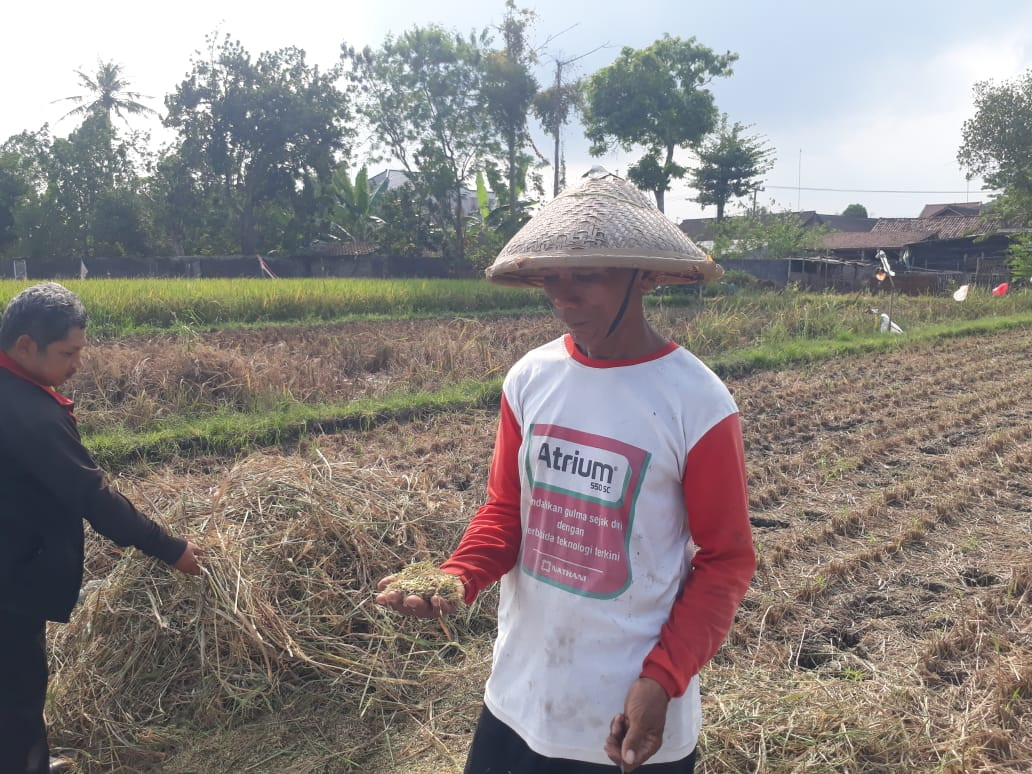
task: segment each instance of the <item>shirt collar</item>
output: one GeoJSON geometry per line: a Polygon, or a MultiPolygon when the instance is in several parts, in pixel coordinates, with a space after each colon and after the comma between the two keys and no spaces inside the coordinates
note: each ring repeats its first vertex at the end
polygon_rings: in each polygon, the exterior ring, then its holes
{"type": "Polygon", "coordinates": [[[0,349],[0,367],[9,371],[20,378],[38,387],[46,392],[60,405],[71,413],[74,406],[74,401],[58,392],[53,387],[41,383],[24,370],[18,363],[5,352],[0,349]]]}
{"type": "Polygon", "coordinates": [[[568,333],[563,336],[564,345],[568,354],[576,361],[584,365],[596,368],[610,368],[637,365],[661,358],[678,349],[678,345],[672,340],[668,340],[665,345],[653,352],[639,358],[622,360],[616,360],[592,358],[580,351],[574,342],[572,335],[568,333]]]}

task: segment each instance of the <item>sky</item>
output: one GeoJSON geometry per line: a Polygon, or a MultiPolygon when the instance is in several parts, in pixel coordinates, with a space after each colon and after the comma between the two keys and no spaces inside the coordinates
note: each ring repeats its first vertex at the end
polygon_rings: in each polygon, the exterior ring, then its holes
{"type": "MultiPolygon", "coordinates": [[[[766,140],[777,158],[756,203],[773,208],[838,213],[851,203],[863,204],[872,217],[916,217],[925,204],[989,200],[978,178],[968,181],[956,159],[963,122],[973,115],[973,86],[980,81],[1008,82],[1032,67],[1032,4],[1025,0],[935,0],[868,0],[848,3],[825,0],[709,0],[516,0],[537,15],[529,37],[539,52],[538,81],[545,86],[553,79],[556,60],[578,60],[563,71],[586,77],[615,60],[623,47],[645,48],[666,33],[739,55],[733,75],[710,84],[718,109],[766,140]]],[[[341,44],[377,47],[387,35],[431,24],[466,33],[498,25],[504,15],[504,0],[299,0],[275,5],[241,0],[184,0],[156,6],[121,0],[88,3],[53,0],[47,4],[12,3],[3,11],[0,69],[4,76],[0,139],[49,123],[53,134],[64,137],[77,126],[77,118],[61,118],[74,104],[54,100],[81,93],[75,70],[95,74],[98,61],[116,61],[145,103],[163,112],[163,98],[182,81],[209,34],[230,35],[254,55],[292,45],[305,50],[307,62],[327,69],[338,60],[341,44]]],[[[592,158],[580,124],[572,123],[563,131],[568,179],[573,182],[595,163],[621,175],[642,154],[640,149],[592,158]]],[[[695,192],[678,182],[666,196],[666,214],[675,220],[716,215],[691,200],[695,192]]],[[[157,120],[133,118],[133,128],[151,130],[155,146],[170,139],[157,120]]],[[[534,140],[546,158],[551,158],[551,142],[531,120],[534,140]]],[[[690,166],[691,152],[680,149],[674,159],[690,166]]],[[[550,192],[551,168],[542,171],[550,192]]]]}

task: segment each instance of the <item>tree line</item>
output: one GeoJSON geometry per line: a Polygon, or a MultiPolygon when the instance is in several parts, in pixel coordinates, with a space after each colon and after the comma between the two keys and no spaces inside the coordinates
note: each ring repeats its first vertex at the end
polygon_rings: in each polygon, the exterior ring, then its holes
{"type": "MultiPolygon", "coordinates": [[[[48,126],[14,135],[0,145],[0,257],[204,255],[270,253],[295,254],[317,243],[359,243],[402,256],[439,256],[462,265],[487,263],[529,216],[531,206],[564,188],[563,130],[578,116],[595,156],[617,148],[641,154],[626,173],[662,207],[674,180],[686,179],[701,205],[715,207],[718,221],[736,199],[753,196],[752,218],[722,229],[734,244],[771,241],[766,223],[774,213],[755,206],[755,196],[775,158],[764,137],[718,110],[710,83],[732,76],[737,53],[717,53],[696,40],[665,35],[644,49],[623,48],[614,62],[585,77],[571,80],[568,67],[578,58],[555,62],[554,81],[541,85],[533,72],[545,55],[530,42],[535,15],[507,0],[500,24],[464,35],[433,24],[386,37],[378,46],[358,49],[342,43],[339,60],[327,71],[306,62],[304,51],[294,47],[253,55],[229,36],[208,36],[206,51],[195,53],[182,80],[165,97],[161,121],[175,139],[159,150],[152,150],[148,134],[132,128],[132,117],[154,112],[132,88],[119,64],[99,61],[96,73],[77,71],[81,93],[67,98],[79,123],[66,137],[56,136],[48,126]],[[390,162],[405,171],[408,183],[396,190],[370,185],[368,168],[354,159],[360,148],[368,163],[390,162]],[[536,120],[552,141],[550,159],[535,146],[528,126],[536,120]],[[547,194],[542,169],[552,166],[552,184],[547,194]],[[751,228],[749,240],[737,232],[751,228]]],[[[973,117],[964,123],[959,165],[1004,193],[993,202],[992,214],[1010,224],[1032,225],[1032,70],[1011,81],[976,84],[973,117]]],[[[1032,236],[1014,238],[1017,275],[1032,275],[1032,236]]]]}
{"type": "Polygon", "coordinates": [[[1007,225],[1016,231],[1012,239],[1010,266],[1014,279],[1032,280],[1032,68],[1018,77],[1000,82],[988,80],[977,83],[974,88],[975,115],[962,124],[962,145],[958,152],[958,163],[968,171],[969,177],[981,176],[986,186],[1002,191],[992,203],[988,216],[998,223],[1007,225]]]}
{"type": "Polygon", "coordinates": [[[528,217],[530,208],[546,196],[542,170],[553,165],[553,197],[565,185],[561,141],[562,130],[578,115],[597,156],[616,146],[643,153],[627,172],[631,180],[654,195],[660,208],[674,179],[688,178],[703,204],[716,206],[721,218],[728,202],[755,191],[774,160],[763,138],[719,112],[709,85],[713,79],[731,76],[736,53],[717,53],[695,40],[666,35],[644,49],[623,48],[616,61],[585,78],[563,80],[563,62],[556,62],[555,82],[542,87],[533,73],[542,53],[530,43],[534,14],[508,1],[500,25],[464,35],[433,24],[386,37],[379,46],[357,49],[343,43],[339,61],[327,71],[307,63],[302,49],[288,47],[254,56],[230,36],[208,36],[204,52],[196,52],[183,79],[165,97],[161,122],[175,137],[167,146],[153,151],[148,134],[132,128],[132,116],[154,112],[131,87],[120,64],[100,61],[96,73],[77,72],[82,93],[68,98],[80,123],[64,138],[46,126],[9,137],[0,147],[0,255],[9,257],[195,255],[268,252],[294,253],[318,242],[363,242],[400,255],[436,255],[462,263],[487,262],[528,217]],[[352,160],[359,145],[370,153],[369,163],[390,160],[404,170],[409,183],[399,189],[370,186],[368,169],[352,160]],[[536,119],[555,143],[551,161],[534,146],[528,127],[536,119]],[[476,207],[469,208],[469,190],[476,190],[476,207]]]}

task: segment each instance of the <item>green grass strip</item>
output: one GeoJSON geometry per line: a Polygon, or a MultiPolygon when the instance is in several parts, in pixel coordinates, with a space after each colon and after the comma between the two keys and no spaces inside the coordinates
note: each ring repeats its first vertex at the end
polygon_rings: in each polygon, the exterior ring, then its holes
{"type": "Polygon", "coordinates": [[[773,370],[846,356],[919,347],[945,339],[989,334],[1032,326],[1032,314],[1019,314],[934,324],[910,330],[901,335],[890,334],[846,335],[832,339],[797,339],[780,344],[747,348],[705,360],[708,366],[723,378],[744,376],[761,370],[773,370]]]}
{"type": "MultiPolygon", "coordinates": [[[[232,279],[144,279],[65,280],[61,283],[80,296],[91,317],[90,333],[98,337],[114,337],[159,330],[205,330],[232,324],[309,323],[384,314],[403,319],[416,315],[457,314],[543,307],[543,295],[537,290],[496,285],[481,279],[450,279],[298,278],[274,280],[248,278],[232,279]]],[[[8,299],[33,282],[27,281],[0,280],[0,306],[6,305],[8,299]]]]}
{"type": "MultiPolygon", "coordinates": [[[[501,392],[501,379],[482,381],[470,380],[433,392],[400,392],[374,399],[365,399],[342,405],[326,404],[288,404],[281,408],[260,413],[222,412],[196,418],[178,418],[154,430],[137,432],[106,430],[86,436],[84,442],[100,465],[112,471],[138,463],[158,463],[176,456],[214,455],[232,457],[262,446],[293,443],[304,437],[352,429],[366,429],[388,421],[403,422],[436,414],[497,405],[501,392]]],[[[931,325],[899,335],[880,334],[815,340],[794,340],[784,344],[738,350],[706,361],[722,378],[739,377],[765,370],[774,370],[846,356],[894,350],[919,348],[946,339],[1002,332],[1032,326],[1032,315],[1024,314],[931,325]]]]}

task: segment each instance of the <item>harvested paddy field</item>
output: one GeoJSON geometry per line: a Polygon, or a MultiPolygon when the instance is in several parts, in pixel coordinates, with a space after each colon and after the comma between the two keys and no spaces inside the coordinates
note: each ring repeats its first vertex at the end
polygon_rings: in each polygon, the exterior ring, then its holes
{"type": "MultiPolygon", "coordinates": [[[[727,380],[742,410],[758,571],[725,647],[703,673],[704,725],[700,772],[1024,772],[1032,768],[1032,339],[1020,327],[1010,332],[938,341],[727,380]]],[[[493,593],[444,626],[398,619],[371,604],[375,581],[412,560],[445,557],[482,498],[496,422],[493,410],[475,409],[306,439],[298,449],[268,449],[242,459],[182,458],[120,476],[119,487],[209,547],[204,578],[183,580],[136,553],[120,560],[105,542],[90,541],[89,572],[101,579],[68,625],[51,629],[55,672],[49,712],[53,745],[73,754],[84,772],[459,772],[478,709],[493,632],[493,593]]],[[[522,329],[510,342],[493,342],[499,374],[529,344],[522,329]]],[[[461,348],[463,322],[437,332],[438,350],[461,348]]],[[[230,357],[236,333],[202,344],[230,357]]],[[[541,342],[551,321],[530,332],[541,342]]]]}
{"type": "Polygon", "coordinates": [[[95,427],[117,421],[139,426],[164,413],[199,407],[226,407],[245,410],[282,400],[305,402],[341,402],[380,396],[392,390],[434,390],[463,378],[499,378],[525,350],[560,333],[557,321],[540,315],[523,318],[504,318],[391,321],[249,330],[227,330],[185,335],[158,335],[100,342],[87,348],[83,368],[70,385],[79,406],[95,427]]]}
{"type": "MultiPolygon", "coordinates": [[[[135,430],[151,427],[170,417],[219,411],[270,412],[289,404],[341,404],[398,393],[432,392],[465,381],[500,379],[512,363],[533,347],[562,333],[560,323],[546,314],[531,314],[287,325],[274,327],[180,332],[101,340],[87,348],[82,369],[66,387],[76,399],[86,433],[114,426],[135,430]]],[[[672,305],[658,301],[649,310],[655,325],[705,359],[762,343],[793,337],[822,338],[844,332],[859,333],[873,330],[871,316],[866,313],[869,297],[826,297],[793,305],[776,296],[745,301],[732,297],[672,305]]],[[[915,301],[913,317],[933,321],[943,313],[921,309],[915,301]]]]}

